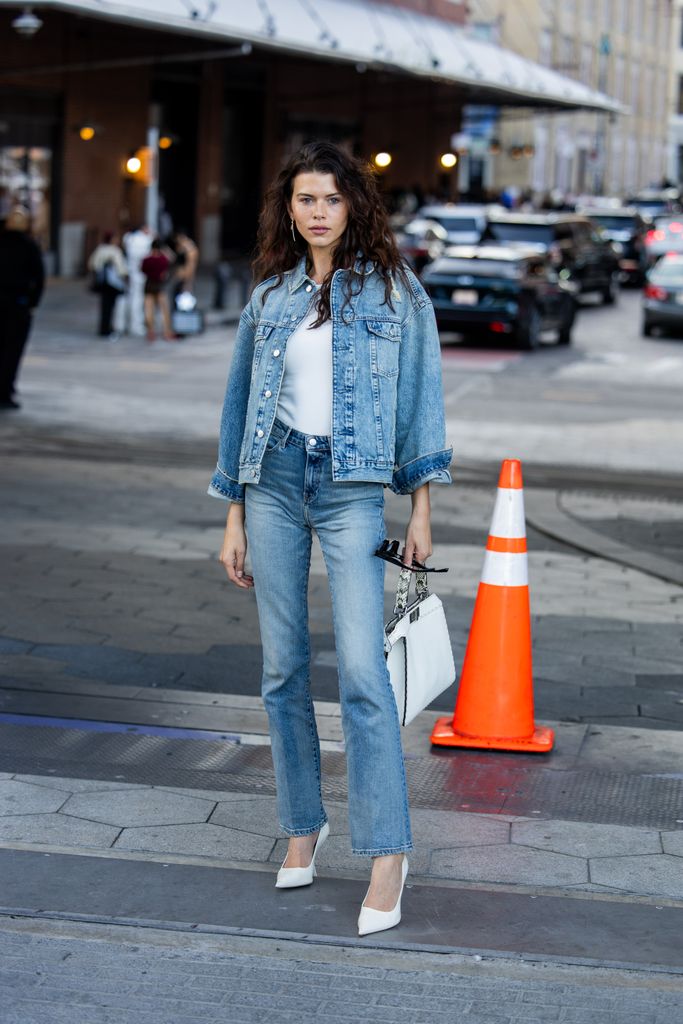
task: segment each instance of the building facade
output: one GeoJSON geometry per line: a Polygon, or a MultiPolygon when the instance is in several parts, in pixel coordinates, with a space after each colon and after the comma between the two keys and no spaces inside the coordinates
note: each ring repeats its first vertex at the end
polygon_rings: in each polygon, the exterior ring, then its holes
{"type": "Polygon", "coordinates": [[[20,32],[22,7],[0,0],[0,207],[18,199],[31,209],[35,231],[53,271],[68,275],[82,273],[87,256],[104,231],[124,231],[147,220],[154,226],[183,227],[198,239],[204,263],[251,252],[263,189],[289,153],[309,139],[322,138],[339,142],[366,160],[383,151],[393,158],[378,171],[386,194],[418,189],[426,193],[454,194],[458,170],[446,169],[439,158],[454,147],[465,102],[551,102],[560,108],[584,105],[601,107],[601,97],[549,73],[541,81],[538,69],[511,53],[504,75],[497,48],[469,43],[461,30],[467,6],[452,0],[343,1],[279,0],[221,8],[198,0],[191,13],[181,0],[168,0],[166,23],[159,22],[155,0],[112,0],[101,8],[79,0],[52,0],[31,5],[39,25],[27,34],[20,32]]]}
{"type": "Polygon", "coordinates": [[[668,176],[669,181],[678,186],[683,185],[683,0],[675,0],[671,36],[672,45],[669,119],[668,176]]]}
{"type": "Polygon", "coordinates": [[[638,189],[660,183],[667,173],[668,114],[671,83],[671,45],[673,6],[671,0],[554,0],[470,0],[470,30],[609,95],[624,107],[624,113],[614,115],[583,112],[546,116],[540,113],[531,116],[511,110],[501,111],[489,130],[484,181],[495,192],[511,185],[538,198],[554,190],[559,194],[592,194],[625,196],[638,189]]]}

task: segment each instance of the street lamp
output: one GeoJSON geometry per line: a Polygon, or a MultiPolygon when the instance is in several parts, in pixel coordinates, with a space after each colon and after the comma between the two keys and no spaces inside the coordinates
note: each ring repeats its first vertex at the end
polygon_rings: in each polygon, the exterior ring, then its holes
{"type": "Polygon", "coordinates": [[[457,163],[457,155],[452,152],[447,152],[442,154],[440,158],[440,163],[443,168],[449,170],[453,168],[457,163]]]}
{"type": "Polygon", "coordinates": [[[375,155],[374,160],[375,165],[380,168],[386,168],[391,164],[392,160],[392,156],[389,152],[381,151],[375,155]]]}

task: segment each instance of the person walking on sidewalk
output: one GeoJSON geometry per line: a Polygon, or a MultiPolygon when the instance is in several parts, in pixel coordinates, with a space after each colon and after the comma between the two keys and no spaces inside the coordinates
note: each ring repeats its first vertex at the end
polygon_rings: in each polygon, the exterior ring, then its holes
{"type": "Polygon", "coordinates": [[[30,224],[28,211],[21,207],[11,209],[5,223],[0,226],[0,410],[16,410],[21,407],[15,396],[15,384],[23,354],[30,332],[33,309],[39,304],[44,285],[44,267],[40,250],[28,233],[30,224]]]}
{"type": "Polygon", "coordinates": [[[99,336],[111,341],[117,341],[120,333],[114,330],[113,325],[114,312],[118,299],[125,294],[128,271],[127,264],[117,236],[112,232],[105,232],[101,243],[95,248],[88,262],[88,269],[94,274],[100,300],[99,336]]]}
{"type": "Polygon", "coordinates": [[[146,225],[141,225],[123,235],[123,249],[126,257],[128,269],[128,286],[126,308],[127,330],[132,335],[143,336],[145,332],[144,315],[144,295],[145,277],[141,268],[142,261],[149,255],[152,241],[152,234],[150,228],[146,225]]]}
{"type": "Polygon", "coordinates": [[[171,262],[163,247],[161,239],[153,239],[150,254],[142,261],[141,270],[145,277],[144,296],[144,303],[145,321],[147,332],[147,340],[152,342],[156,339],[155,316],[157,309],[161,316],[165,340],[173,340],[175,336],[172,329],[168,298],[165,288],[168,281],[171,262]]]}
{"type": "Polygon", "coordinates": [[[431,556],[429,482],[450,483],[451,448],[446,448],[439,342],[432,305],[416,277],[406,268],[395,245],[371,170],[332,144],[314,142],[293,156],[268,191],[261,217],[255,275],[258,284],[241,316],[222,413],[218,462],[208,493],[230,501],[220,558],[232,583],[245,590],[255,586],[264,660],[262,692],[269,719],[280,825],[289,837],[288,853],[276,880],[278,888],[310,884],[315,874],[315,856],[330,831],[322,799],[320,749],[311,697],[307,591],[313,530],[319,538],[330,581],[348,774],[349,818],[353,853],[373,858],[371,881],[358,921],[360,935],[393,927],[400,919],[400,901],[412,841],[398,716],[383,649],[384,562],[373,555],[384,538],[384,485],[412,499],[402,558],[407,565],[431,556]],[[253,577],[244,571],[248,543],[253,577]]]}

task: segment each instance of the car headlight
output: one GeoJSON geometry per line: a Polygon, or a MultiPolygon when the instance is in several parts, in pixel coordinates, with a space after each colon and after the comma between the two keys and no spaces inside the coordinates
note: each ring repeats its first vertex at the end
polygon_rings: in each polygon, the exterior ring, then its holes
{"type": "Polygon", "coordinates": [[[624,250],[624,245],[620,242],[612,242],[612,247],[614,251],[617,255],[622,255],[624,250]]]}

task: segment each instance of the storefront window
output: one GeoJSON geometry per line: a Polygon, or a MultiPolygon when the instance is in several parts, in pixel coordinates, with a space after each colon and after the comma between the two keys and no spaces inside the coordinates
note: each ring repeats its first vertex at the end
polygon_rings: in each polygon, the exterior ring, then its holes
{"type": "Polygon", "coordinates": [[[23,207],[30,213],[32,234],[44,252],[50,248],[51,199],[51,175],[52,155],[49,148],[9,146],[0,148],[0,217],[6,216],[10,209],[17,205],[23,207]]]}

